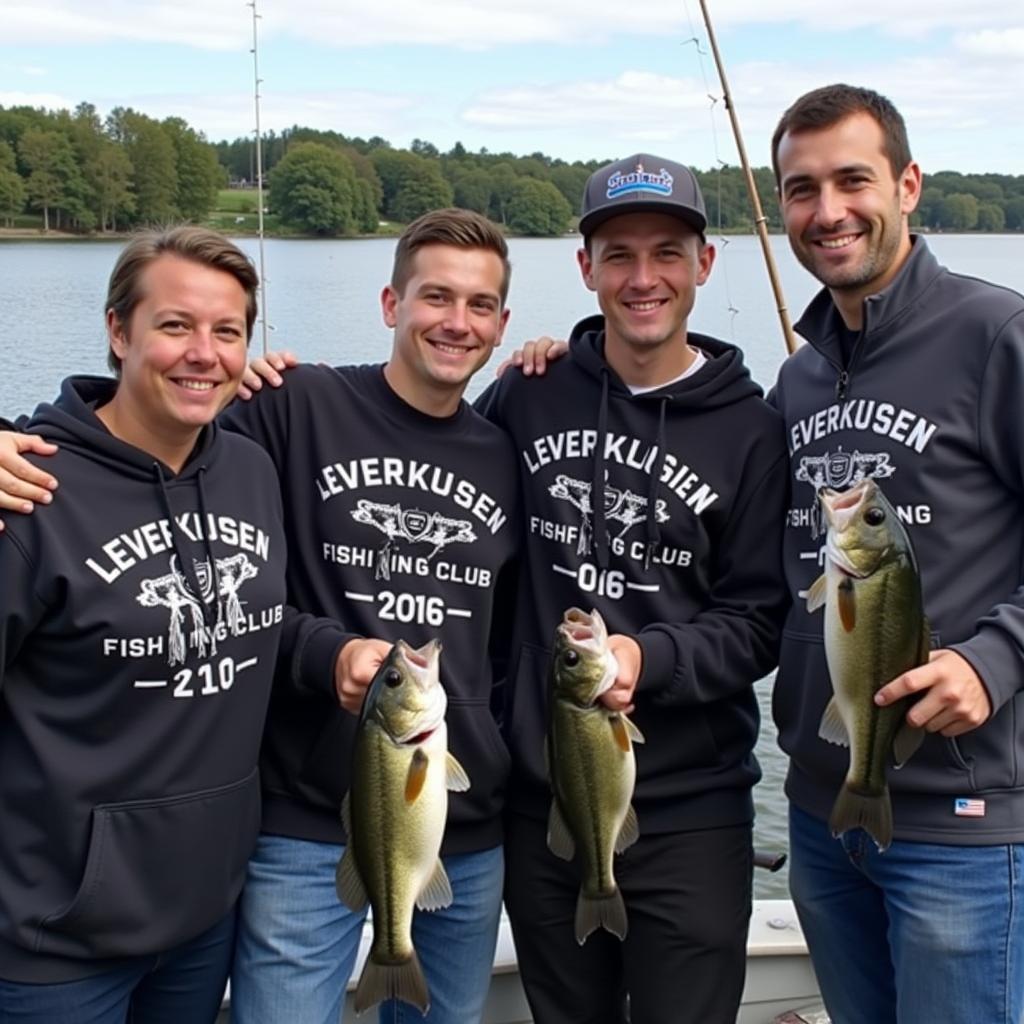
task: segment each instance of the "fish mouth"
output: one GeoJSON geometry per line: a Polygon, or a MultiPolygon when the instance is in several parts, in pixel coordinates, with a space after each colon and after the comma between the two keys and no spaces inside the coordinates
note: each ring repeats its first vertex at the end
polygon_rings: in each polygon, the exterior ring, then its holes
{"type": "Polygon", "coordinates": [[[845,529],[865,502],[873,496],[877,488],[872,479],[868,478],[844,491],[839,491],[829,488],[821,488],[818,495],[828,524],[840,532],[845,529]]]}

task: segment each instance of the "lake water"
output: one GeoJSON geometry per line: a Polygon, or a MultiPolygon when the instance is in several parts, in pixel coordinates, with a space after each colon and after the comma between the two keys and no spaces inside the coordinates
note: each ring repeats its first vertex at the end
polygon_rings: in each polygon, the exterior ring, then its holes
{"type": "MultiPolygon", "coordinates": [[[[4,326],[4,365],[0,373],[0,414],[10,417],[54,396],[62,378],[72,372],[105,372],[106,347],[102,306],[107,279],[121,242],[0,242],[0,322],[4,326]]],[[[389,276],[394,239],[337,241],[271,240],[265,243],[268,321],[272,328],[270,347],[291,347],[307,360],[335,363],[383,361],[390,350],[390,334],[380,320],[378,296],[389,276]]],[[[758,241],[751,237],[717,238],[718,258],[708,284],[700,291],[691,328],[741,345],[754,377],[767,389],[786,353],[758,241]]],[[[574,257],[578,238],[516,239],[509,241],[514,270],[509,302],[512,313],[504,350],[509,351],[523,340],[545,333],[563,337],[576,320],[597,310],[592,295],[582,286],[574,257]]],[[[1024,289],[1024,236],[932,236],[929,241],[940,260],[956,270],[1024,289]]],[[[758,790],[757,844],[767,849],[785,849],[784,757],[777,750],[769,714],[770,679],[757,685],[764,715],[758,752],[765,776],[758,790]]],[[[784,238],[771,239],[790,310],[795,320],[818,287],[793,258],[784,238]]],[[[755,894],[760,897],[786,895],[785,873],[757,872],[755,894]]],[[[474,397],[490,380],[493,370],[486,367],[471,385],[468,396],[474,397]]],[[[256,241],[244,238],[238,244],[255,257],[256,241]]],[[[260,344],[258,326],[253,348],[260,344]]]]}

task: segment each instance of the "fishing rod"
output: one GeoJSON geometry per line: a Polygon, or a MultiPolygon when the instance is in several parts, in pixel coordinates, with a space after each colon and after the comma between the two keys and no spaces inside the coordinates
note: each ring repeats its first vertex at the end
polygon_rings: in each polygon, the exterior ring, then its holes
{"type": "Polygon", "coordinates": [[[798,344],[793,330],[768,235],[766,218],[763,212],[755,181],[746,152],[737,116],[710,18],[706,0],[698,0],[723,93],[724,102],[728,112],[754,214],[755,227],[760,241],[772,288],[787,350],[790,355],[796,350],[798,344]]]}
{"type": "Polygon", "coordinates": [[[264,205],[260,115],[260,85],[263,80],[259,77],[258,60],[258,38],[257,25],[259,18],[256,0],[251,0],[247,5],[252,8],[252,32],[253,44],[252,48],[254,77],[255,137],[255,148],[258,219],[258,249],[259,303],[262,338],[262,355],[268,352],[266,290],[264,245],[264,205]]]}

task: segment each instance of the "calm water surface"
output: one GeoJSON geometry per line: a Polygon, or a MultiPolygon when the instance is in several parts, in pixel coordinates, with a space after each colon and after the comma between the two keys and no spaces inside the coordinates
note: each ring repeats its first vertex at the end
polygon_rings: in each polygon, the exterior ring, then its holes
{"type": "MultiPolygon", "coordinates": [[[[121,242],[0,242],[0,318],[4,358],[0,378],[0,414],[11,416],[53,397],[62,378],[72,372],[105,372],[106,346],[102,307],[107,279],[121,242]]],[[[290,347],[309,360],[334,363],[384,361],[390,349],[390,334],[380,320],[378,296],[390,273],[394,239],[336,241],[271,240],[265,243],[268,321],[272,328],[270,347],[290,347]]],[[[738,343],[745,351],[752,374],[767,389],[786,353],[758,241],[754,238],[736,237],[716,240],[719,255],[709,282],[700,292],[690,328],[738,343]]],[[[575,261],[578,238],[546,240],[520,239],[509,242],[514,269],[509,303],[512,313],[504,350],[508,351],[525,339],[548,333],[563,337],[576,320],[597,310],[591,294],[583,287],[575,261]]],[[[933,236],[928,240],[941,261],[958,270],[1024,290],[1024,236],[933,236]]],[[[758,790],[757,843],[765,848],[785,849],[784,757],[777,751],[770,719],[770,679],[757,684],[764,718],[758,751],[765,777],[758,790]]],[[[786,240],[773,237],[773,249],[794,320],[818,288],[791,256],[786,240]]],[[[785,895],[785,876],[757,873],[756,896],[785,895]]],[[[473,397],[491,380],[492,368],[485,368],[469,388],[473,397]]],[[[255,240],[243,239],[238,244],[255,257],[255,240]]]]}

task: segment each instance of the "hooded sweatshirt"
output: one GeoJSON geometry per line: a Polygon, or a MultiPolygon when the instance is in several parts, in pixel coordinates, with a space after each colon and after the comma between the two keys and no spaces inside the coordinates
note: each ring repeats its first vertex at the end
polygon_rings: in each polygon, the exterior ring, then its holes
{"type": "Polygon", "coordinates": [[[634,801],[642,834],[741,824],[752,820],[751,788],[761,775],[752,751],[758,733],[758,710],[752,684],[774,667],[785,600],[780,561],[781,525],[785,502],[785,450],[779,417],[763,400],[736,347],[692,332],[687,340],[707,354],[707,362],[695,375],[635,397],[604,360],[603,318],[591,317],[573,329],[569,353],[538,379],[507,372],[480,400],[481,409],[512,436],[518,456],[525,507],[525,569],[517,611],[513,666],[505,702],[505,727],[513,757],[511,809],[536,817],[546,817],[551,799],[542,752],[547,725],[548,665],[556,627],[568,607],[598,608],[610,632],[632,635],[639,643],[644,657],[632,717],[647,740],[636,748],[637,778],[634,801]]]}
{"type": "Polygon", "coordinates": [[[510,564],[518,542],[517,483],[509,440],[463,402],[450,418],[432,417],[408,405],[388,386],[380,365],[336,368],[306,365],[289,372],[282,388],[261,390],[250,403],[237,402],[221,418],[225,425],[245,433],[265,448],[278,469],[284,500],[289,557],[289,603],[305,612],[332,617],[337,625],[302,630],[290,663],[275,681],[262,755],[264,832],[316,841],[345,842],[338,808],[349,786],[356,718],[339,708],[334,686],[334,662],[343,644],[356,637],[403,640],[417,648],[436,636],[442,643],[440,676],[448,698],[448,747],[468,772],[470,791],[450,794],[444,854],[488,849],[501,843],[501,809],[509,758],[490,709],[493,674],[490,644],[510,618],[510,609],[500,612],[499,578],[510,564]]]}
{"type": "Polygon", "coordinates": [[[874,476],[905,524],[916,553],[933,648],[951,648],[970,662],[988,691],[994,714],[982,727],[951,739],[932,733],[902,769],[889,772],[896,839],[967,845],[1024,842],[1024,439],[1020,411],[1024,395],[1024,298],[1011,290],[951,272],[939,265],[922,238],[915,236],[910,256],[888,288],[864,300],[862,329],[846,363],[840,347],[841,319],[827,290],[813,300],[796,328],[809,342],[784,364],[773,399],[786,419],[793,479],[784,550],[793,604],[786,626],[773,702],[782,747],[791,757],[786,789],[796,806],[826,821],[847,768],[848,752],[817,737],[821,716],[831,692],[824,652],[822,613],[809,614],[801,596],[821,571],[825,534],[815,494],[822,485],[841,490],[874,476]]]}
{"type": "Polygon", "coordinates": [[[83,377],[66,380],[56,403],[39,407],[27,428],[60,446],[54,457],[30,458],[62,481],[57,501],[28,517],[9,517],[0,546],[0,720],[0,979],[53,983],[96,974],[129,957],[162,952],[197,936],[226,914],[238,896],[259,825],[258,749],[283,619],[285,548],[274,468],[256,445],[211,426],[204,429],[191,459],[179,473],[111,435],[93,412],[113,395],[115,381],[83,377]]]}

